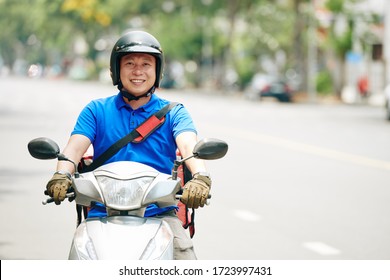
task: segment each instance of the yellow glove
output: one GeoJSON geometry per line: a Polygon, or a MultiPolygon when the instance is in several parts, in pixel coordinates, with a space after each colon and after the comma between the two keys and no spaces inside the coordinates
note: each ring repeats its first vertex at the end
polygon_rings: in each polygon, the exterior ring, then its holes
{"type": "Polygon", "coordinates": [[[46,188],[49,196],[53,197],[55,204],[58,205],[66,198],[66,194],[68,190],[72,183],[71,179],[71,175],[69,173],[57,172],[56,172],[47,184],[46,188]]]}
{"type": "Polygon", "coordinates": [[[196,209],[196,208],[204,206],[209,195],[210,190],[211,186],[211,180],[209,176],[205,174],[196,173],[191,180],[186,183],[184,187],[183,192],[181,199],[182,202],[187,205],[187,207],[196,209]]]}

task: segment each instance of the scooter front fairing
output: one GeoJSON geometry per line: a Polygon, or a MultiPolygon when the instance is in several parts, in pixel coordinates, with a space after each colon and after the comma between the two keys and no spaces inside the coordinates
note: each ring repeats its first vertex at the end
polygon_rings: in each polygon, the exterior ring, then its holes
{"type": "Polygon", "coordinates": [[[112,217],[95,218],[91,218],[84,221],[80,224],[75,233],[70,252],[69,259],[83,260],[128,259],[148,259],[152,260],[159,259],[173,259],[173,235],[171,229],[165,221],[157,218],[147,218],[128,216],[110,216],[112,217]]]}

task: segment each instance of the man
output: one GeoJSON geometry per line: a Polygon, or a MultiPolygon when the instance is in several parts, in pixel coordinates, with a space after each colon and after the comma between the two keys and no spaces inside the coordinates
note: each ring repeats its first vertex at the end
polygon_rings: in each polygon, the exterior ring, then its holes
{"type": "MultiPolygon", "coordinates": [[[[111,54],[110,65],[111,77],[114,85],[118,86],[119,94],[90,102],[83,110],[79,116],[76,125],[66,146],[62,153],[74,162],[79,162],[88,148],[92,143],[94,151],[94,158],[98,157],[114,143],[137,127],[151,115],[163,108],[168,102],[153,93],[158,88],[163,75],[164,58],[160,43],[151,34],[141,31],[132,31],[121,37],[114,46],[111,54]]],[[[165,122],[145,140],[139,143],[129,143],[107,161],[106,163],[125,160],[129,160],[143,163],[153,167],[161,172],[170,174],[175,159],[177,148],[183,157],[190,156],[197,141],[197,133],[192,120],[186,109],[181,105],[176,105],[166,116],[165,122]]],[[[211,184],[210,178],[206,172],[205,163],[201,160],[193,158],[185,162],[193,177],[184,187],[182,201],[190,208],[203,207],[210,190],[211,184]]],[[[160,216],[169,223],[174,233],[174,259],[196,259],[191,240],[183,228],[180,221],[173,212],[174,207],[168,207],[163,209],[147,209],[145,216],[155,215],[160,216]]],[[[58,205],[64,200],[71,183],[70,174],[75,172],[73,165],[65,161],[58,161],[57,170],[47,185],[47,190],[58,205]]],[[[95,216],[97,212],[106,212],[98,207],[91,211],[95,216]]]]}

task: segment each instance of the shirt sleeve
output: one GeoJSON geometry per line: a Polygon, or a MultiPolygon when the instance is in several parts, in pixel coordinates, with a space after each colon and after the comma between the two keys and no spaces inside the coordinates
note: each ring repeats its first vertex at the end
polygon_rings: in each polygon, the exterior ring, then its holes
{"type": "Polygon", "coordinates": [[[75,126],[73,131],[72,131],[71,135],[80,134],[85,136],[89,138],[93,144],[96,137],[96,130],[97,126],[96,117],[96,106],[94,102],[90,102],[81,112],[78,118],[75,126]]]}
{"type": "Polygon", "coordinates": [[[179,104],[171,112],[172,119],[171,120],[172,130],[174,138],[175,138],[181,133],[187,131],[191,131],[197,134],[197,131],[192,119],[187,109],[181,104],[179,104]]]}

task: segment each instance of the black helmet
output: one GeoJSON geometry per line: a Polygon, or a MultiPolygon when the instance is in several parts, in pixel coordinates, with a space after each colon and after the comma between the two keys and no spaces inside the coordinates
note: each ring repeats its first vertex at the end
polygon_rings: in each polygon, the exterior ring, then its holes
{"type": "Polygon", "coordinates": [[[121,57],[127,54],[132,53],[146,53],[152,55],[156,58],[156,80],[154,86],[158,88],[163,75],[163,71],[164,61],[163,52],[159,42],[155,37],[148,33],[143,31],[132,31],[125,34],[120,38],[118,40],[114,46],[111,53],[110,64],[110,74],[114,85],[118,85],[120,81],[120,69],[119,62],[121,57]]]}

